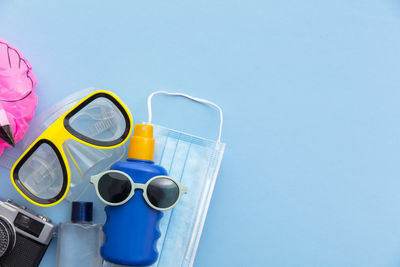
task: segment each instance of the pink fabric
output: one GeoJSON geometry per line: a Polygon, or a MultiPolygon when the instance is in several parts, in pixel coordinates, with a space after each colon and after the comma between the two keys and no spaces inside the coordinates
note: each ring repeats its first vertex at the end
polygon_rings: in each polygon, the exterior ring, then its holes
{"type": "MultiPolygon", "coordinates": [[[[32,68],[29,62],[24,58],[22,54],[18,49],[11,46],[4,40],[0,38],[0,106],[5,110],[13,132],[16,143],[23,137],[28,127],[28,122],[34,117],[34,112],[37,106],[37,96],[34,92],[37,82],[36,78],[31,71],[32,68]]],[[[6,147],[11,147],[7,143],[0,139],[0,155],[6,147]]]]}

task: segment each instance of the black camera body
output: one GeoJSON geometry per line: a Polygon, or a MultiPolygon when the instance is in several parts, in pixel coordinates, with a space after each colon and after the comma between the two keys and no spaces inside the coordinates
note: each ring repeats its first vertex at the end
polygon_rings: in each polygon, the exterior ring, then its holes
{"type": "Polygon", "coordinates": [[[34,215],[27,211],[25,207],[20,207],[10,201],[4,202],[0,200],[0,267],[35,267],[39,266],[40,262],[48,247],[54,235],[55,227],[47,218],[40,215],[34,215]]]}

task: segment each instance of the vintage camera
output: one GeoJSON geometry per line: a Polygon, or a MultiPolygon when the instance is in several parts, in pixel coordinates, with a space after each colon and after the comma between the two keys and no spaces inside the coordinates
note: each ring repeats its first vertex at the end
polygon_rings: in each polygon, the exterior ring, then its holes
{"type": "Polygon", "coordinates": [[[4,202],[0,200],[0,267],[34,267],[38,266],[46,250],[54,235],[55,227],[48,219],[40,215],[34,215],[28,212],[25,207],[20,207],[10,201],[4,202]]]}

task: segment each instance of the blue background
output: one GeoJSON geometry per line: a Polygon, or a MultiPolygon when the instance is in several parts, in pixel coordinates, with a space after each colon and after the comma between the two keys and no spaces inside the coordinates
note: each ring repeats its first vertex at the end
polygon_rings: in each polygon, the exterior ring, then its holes
{"type": "MultiPolygon", "coordinates": [[[[233,0],[193,1],[162,0],[158,1],[101,1],[97,0],[31,1],[0,0],[0,36],[19,48],[31,62],[38,80],[39,111],[80,89],[93,86],[116,92],[131,109],[137,123],[147,119],[145,98],[152,91],[162,89],[180,91],[217,102],[223,108],[225,116],[223,139],[227,147],[195,262],[196,267],[226,266],[400,266],[400,89],[400,2],[396,0],[278,1],[257,0],[237,1],[233,0]]],[[[154,122],[209,138],[217,137],[218,118],[215,110],[179,99],[159,96],[155,101],[154,122]]],[[[43,212],[56,221],[68,220],[68,206],[64,203],[43,212]]],[[[1,170],[1,199],[11,195],[26,204],[11,188],[7,171],[1,170]]],[[[55,266],[55,247],[54,243],[43,260],[43,267],[55,266]]]]}

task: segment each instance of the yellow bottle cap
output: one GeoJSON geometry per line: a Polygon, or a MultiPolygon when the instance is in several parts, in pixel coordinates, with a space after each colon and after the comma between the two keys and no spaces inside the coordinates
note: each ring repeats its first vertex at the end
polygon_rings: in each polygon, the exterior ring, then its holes
{"type": "Polygon", "coordinates": [[[153,161],[154,149],[155,140],[153,138],[153,126],[145,124],[136,124],[134,129],[134,133],[131,138],[128,153],[128,158],[134,159],[153,161]]]}

